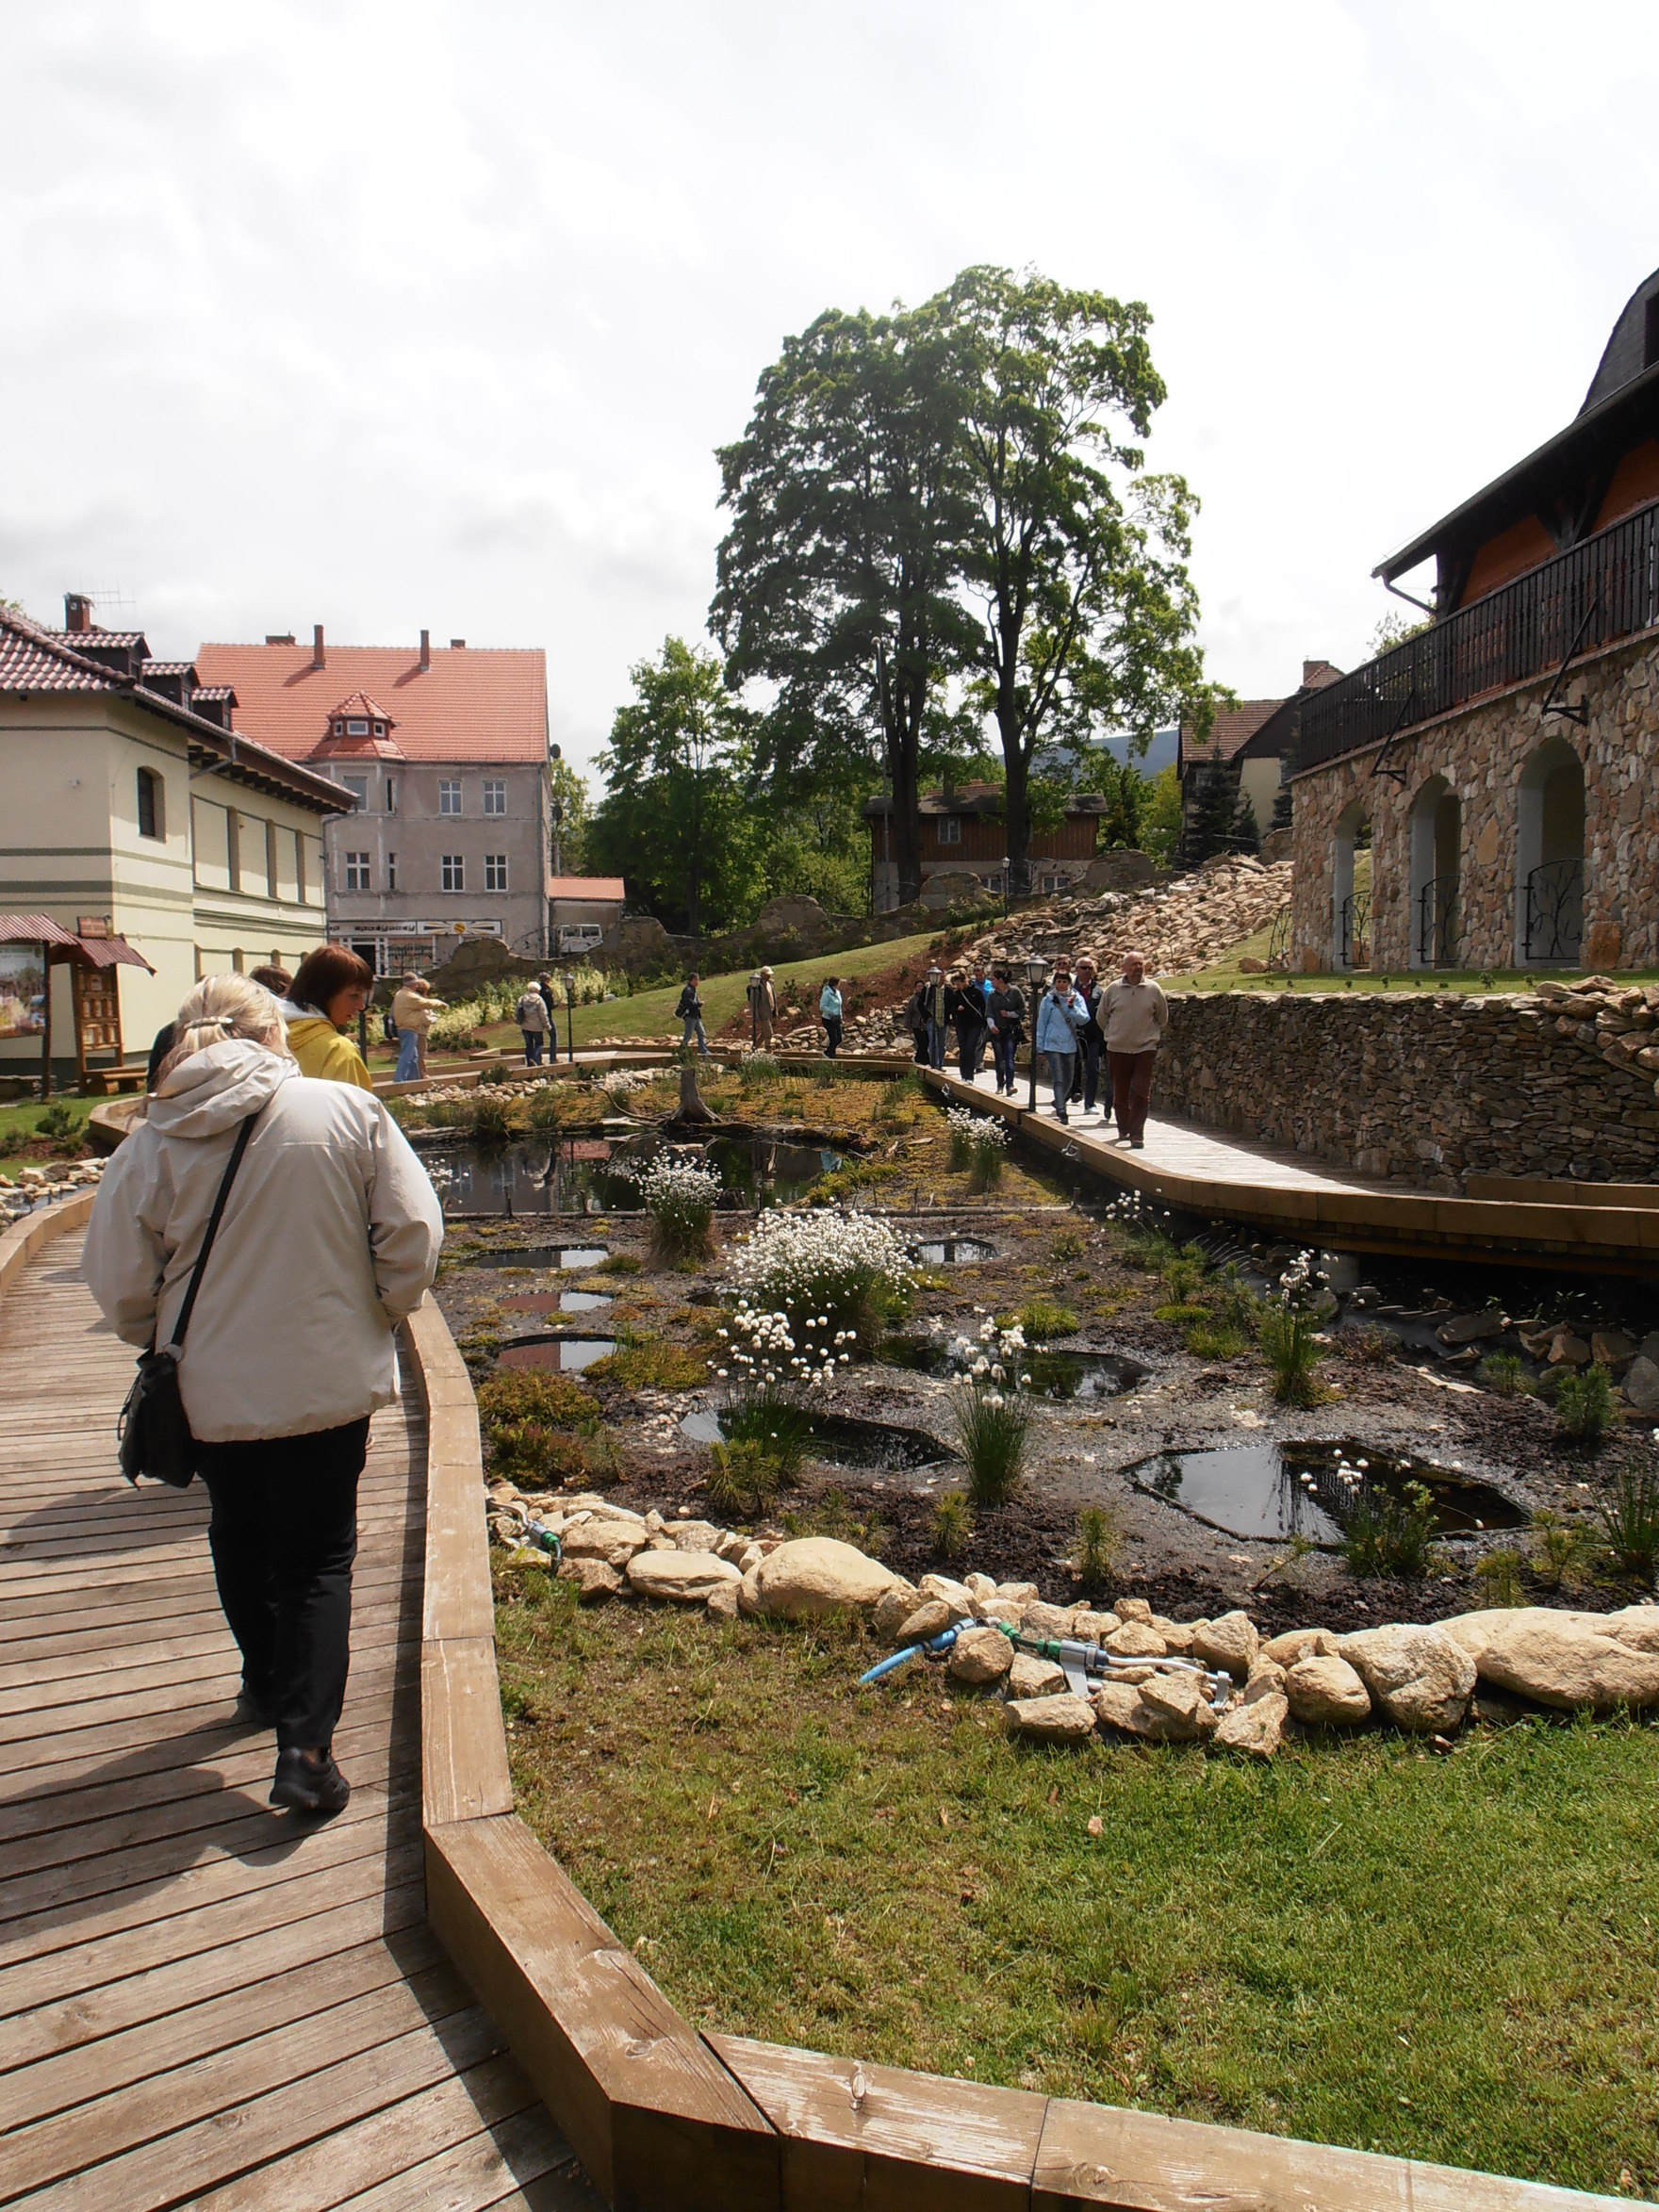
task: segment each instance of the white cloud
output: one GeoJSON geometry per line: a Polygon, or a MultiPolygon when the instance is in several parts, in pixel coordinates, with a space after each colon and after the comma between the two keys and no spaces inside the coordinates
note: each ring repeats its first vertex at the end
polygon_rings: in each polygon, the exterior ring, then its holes
{"type": "Polygon", "coordinates": [[[1368,572],[1383,554],[1563,423],[1578,405],[1618,307],[1656,258],[1646,129],[1621,121],[1617,88],[1652,82],[1659,24],[1631,7],[1582,7],[1569,38],[1542,0],[1445,8],[1285,0],[1175,6],[855,0],[833,10],[755,5],[275,0],[238,8],[166,0],[11,10],[0,203],[8,252],[0,386],[10,434],[0,506],[0,587],[49,616],[66,587],[119,583],[162,651],[320,621],[342,642],[451,635],[549,647],[555,733],[580,757],[600,743],[631,662],[704,617],[719,526],[714,448],[741,432],[759,369],[822,307],[922,298],[969,261],[999,259],[1149,302],[1169,397],[1150,450],[1154,465],[1183,469],[1205,501],[1195,554],[1212,672],[1246,695],[1287,688],[1306,653],[1353,664],[1387,603],[1368,572]]]}

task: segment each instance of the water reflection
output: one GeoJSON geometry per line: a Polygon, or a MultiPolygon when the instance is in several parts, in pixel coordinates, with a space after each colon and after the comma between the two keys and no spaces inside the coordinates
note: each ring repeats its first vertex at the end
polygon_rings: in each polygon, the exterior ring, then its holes
{"type": "Polygon", "coordinates": [[[648,1134],[617,1139],[592,1135],[518,1141],[495,1151],[468,1146],[446,1148],[430,1161],[448,1216],[521,1216],[570,1213],[600,1215],[642,1210],[638,1186],[625,1169],[644,1166],[665,1149],[712,1166],[722,1177],[722,1204],[762,1206],[793,1202],[845,1164],[843,1155],[828,1148],[767,1137],[713,1136],[702,1145],[668,1144],[659,1135],[648,1134]]]}
{"type": "Polygon", "coordinates": [[[1236,1444],[1211,1450],[1162,1453],[1127,1470],[1135,1486],[1227,1532],[1247,1539],[1285,1540],[1298,1534],[1321,1545],[1339,1545],[1362,1499],[1377,1506],[1385,1498],[1403,1501],[1407,1483],[1422,1483],[1434,1501],[1436,1532],[1453,1534],[1525,1525],[1528,1516],[1494,1487],[1427,1463],[1393,1456],[1349,1440],[1338,1442],[1236,1444]]]}

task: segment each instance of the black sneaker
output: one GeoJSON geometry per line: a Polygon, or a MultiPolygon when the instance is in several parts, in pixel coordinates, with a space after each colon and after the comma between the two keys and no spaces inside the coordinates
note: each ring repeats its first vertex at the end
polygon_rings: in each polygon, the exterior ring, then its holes
{"type": "Polygon", "coordinates": [[[269,1803],[297,1811],[330,1816],[342,1811],[351,1794],[350,1784],[335,1763],[331,1754],[325,1752],[315,1765],[299,1747],[280,1751],[269,1803]]]}

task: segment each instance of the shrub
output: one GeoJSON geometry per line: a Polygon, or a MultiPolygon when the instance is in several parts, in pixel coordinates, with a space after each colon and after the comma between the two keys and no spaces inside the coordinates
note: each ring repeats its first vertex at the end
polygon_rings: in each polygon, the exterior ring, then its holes
{"type": "Polygon", "coordinates": [[[592,1363],[583,1372],[595,1382],[613,1382],[629,1388],[652,1388],[671,1391],[694,1388],[708,1381],[708,1368],[703,1355],[688,1347],[653,1338],[619,1345],[613,1352],[592,1363]]]}
{"type": "Polygon", "coordinates": [[[754,1445],[775,1465],[780,1484],[795,1482],[812,1434],[811,1416],[780,1387],[766,1384],[731,1401],[721,1411],[720,1421],[728,1446],[754,1445]]]}
{"type": "Polygon", "coordinates": [[[1511,1352],[1499,1352],[1488,1355],[1480,1362],[1477,1371],[1478,1380],[1495,1394],[1509,1397],[1534,1394],[1536,1385],[1525,1365],[1519,1355],[1511,1352]]]}
{"type": "Polygon", "coordinates": [[[1018,1325],[1025,1337],[1039,1342],[1076,1334],[1081,1325],[1075,1310],[1051,1301],[1034,1300],[1022,1308],[1018,1316],[1018,1325]]]}
{"type": "Polygon", "coordinates": [[[1059,1231],[1053,1238],[1051,1248],[1053,1255],[1057,1260],[1065,1261],[1082,1258],[1087,1253],[1087,1237],[1076,1228],[1059,1231]]]}
{"type": "Polygon", "coordinates": [[[1320,1352],[1313,1340],[1316,1325],[1312,1313],[1294,1306],[1274,1303],[1266,1309],[1260,1324],[1259,1345],[1271,1373],[1274,1397],[1286,1404],[1306,1407],[1319,1402],[1321,1392],[1317,1378],[1320,1352]]]}
{"type": "Polygon", "coordinates": [[[569,1376],[545,1370],[520,1369],[494,1375],[477,1390],[480,1418],[490,1431],[507,1423],[532,1421],[557,1429],[573,1429],[585,1420],[596,1420],[601,1412],[598,1401],[569,1376]]]}
{"type": "Polygon", "coordinates": [[[463,1101],[458,1101],[453,1110],[455,1125],[477,1145],[483,1148],[499,1148],[507,1145],[513,1135],[507,1100],[481,1090],[463,1101]]]}
{"type": "Polygon", "coordinates": [[[1555,1413],[1559,1434],[1571,1440],[1597,1444],[1614,1424],[1617,1415],[1611,1380],[1606,1369],[1599,1365],[1564,1374],[1555,1392],[1555,1413]]]}
{"type": "Polygon", "coordinates": [[[74,1117],[63,1102],[56,1101],[49,1104],[35,1123],[36,1136],[57,1142],[77,1133],[74,1117]]]}
{"type": "Polygon", "coordinates": [[[1549,1589],[1576,1589],[1587,1580],[1587,1532],[1570,1525],[1548,1510],[1541,1510],[1533,1516],[1532,1531],[1534,1541],[1530,1563],[1534,1577],[1549,1589]]]}
{"type": "Polygon", "coordinates": [[[657,1256],[673,1264],[693,1263],[708,1254],[713,1245],[713,1216],[722,1185],[716,1170],[665,1153],[659,1155],[643,1169],[628,1168],[619,1171],[635,1183],[653,1222],[653,1242],[657,1256]]]}
{"type": "Polygon", "coordinates": [[[1435,1560],[1435,1511],[1433,1496],[1425,1484],[1415,1481],[1405,1483],[1404,1499],[1368,1489],[1359,1492],[1342,1546],[1343,1557],[1355,1576],[1394,1575],[1414,1579],[1426,1575],[1435,1560]]]}
{"type": "Polygon", "coordinates": [[[1622,1468],[1616,1477],[1611,1495],[1602,1501],[1599,1512],[1610,1548],[1622,1570],[1651,1584],[1659,1560],[1659,1483],[1651,1465],[1637,1469],[1622,1468]]]}
{"type": "Polygon", "coordinates": [[[954,1489],[943,1493],[935,1502],[932,1517],[932,1534],[935,1550],[944,1561],[955,1562],[965,1554],[975,1530],[975,1513],[970,1499],[962,1491],[954,1489]]]}
{"type": "Polygon", "coordinates": [[[989,1189],[1000,1180],[1010,1131],[1000,1120],[978,1114],[967,1108],[950,1107],[945,1115],[949,1128],[949,1165],[952,1170],[968,1170],[971,1188],[977,1190],[989,1189]]]}
{"type": "Polygon", "coordinates": [[[532,1094],[529,1106],[529,1120],[532,1128],[540,1135],[556,1132],[561,1126],[573,1101],[567,1088],[561,1084],[550,1083],[539,1087],[532,1094]]]}
{"type": "Polygon", "coordinates": [[[763,1215],[751,1236],[732,1253],[730,1277],[757,1305],[784,1316],[798,1337],[812,1319],[821,1347],[831,1337],[867,1351],[873,1349],[886,1322],[909,1311],[913,1275],[903,1242],[892,1226],[866,1214],[822,1211],[797,1213],[775,1209],[763,1215]]]}
{"type": "Polygon", "coordinates": [[[619,1275],[631,1275],[642,1271],[643,1263],[636,1255],[626,1253],[613,1253],[598,1264],[595,1271],[601,1274],[619,1275]]]}
{"type": "Polygon", "coordinates": [[[502,1422],[491,1431],[491,1474],[528,1487],[543,1487],[583,1471],[581,1450],[574,1436],[557,1432],[537,1419],[502,1422]]]}
{"type": "Polygon", "coordinates": [[[1122,1532],[1112,1514],[1106,1508],[1092,1505],[1079,1513],[1075,1564],[1078,1578],[1088,1587],[1099,1587],[1113,1575],[1122,1542],[1122,1532]]]}
{"type": "Polygon", "coordinates": [[[758,1438],[731,1439],[712,1446],[704,1490],[710,1504],[720,1513],[752,1518],[764,1514],[775,1499],[783,1479],[779,1458],[758,1438]]]}
{"type": "Polygon", "coordinates": [[[1505,1548],[1489,1552],[1478,1562],[1475,1570],[1476,1579],[1481,1586],[1485,1604],[1494,1608],[1510,1608],[1521,1606],[1525,1600],[1522,1574],[1524,1563],[1519,1552],[1512,1548],[1505,1548]]]}

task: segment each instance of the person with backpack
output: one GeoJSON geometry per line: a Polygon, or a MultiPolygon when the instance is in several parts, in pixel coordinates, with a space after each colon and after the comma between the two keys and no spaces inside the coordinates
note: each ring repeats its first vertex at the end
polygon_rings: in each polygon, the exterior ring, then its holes
{"type": "Polygon", "coordinates": [[[833,1060],[839,1049],[843,1032],[843,1002],[839,977],[832,976],[826,980],[820,992],[819,1012],[826,1033],[825,1057],[833,1060]]]}
{"type": "Polygon", "coordinates": [[[682,1023],[682,1049],[689,1046],[695,1034],[699,1053],[706,1057],[710,1052],[703,1022],[703,1004],[698,990],[699,975],[694,971],[689,974],[675,1008],[675,1018],[682,1023]]]}
{"type": "Polygon", "coordinates": [[[188,1428],[186,1474],[200,1473],[210,1499],[208,1541],[221,1604],[242,1658],[239,1722],[276,1732],[271,1803],[304,1814],[337,1814],[351,1792],[331,1753],[348,1681],[357,1494],[371,1415],[398,1396],[394,1331],[433,1284],[443,1237],[442,1212],[421,1164],[381,1101],[351,1083],[301,1079],[274,997],[246,975],[208,976],[184,1000],[150,1108],[107,1165],[88,1229],[82,1268],[94,1299],[118,1337],[140,1350],[175,1349],[176,1392],[188,1428]]]}
{"type": "Polygon", "coordinates": [[[1079,1032],[1089,1014],[1086,1006],[1072,987],[1069,964],[1062,960],[1057,964],[1052,983],[1040,1005],[1036,1027],[1035,1049],[1048,1059],[1053,1091],[1054,1114],[1062,1124],[1069,1122],[1068,1105],[1079,1032]]]}
{"type": "Polygon", "coordinates": [[[1007,967],[998,965],[993,972],[993,985],[989,1009],[992,1032],[994,1068],[997,1091],[1012,1096],[1015,1089],[1015,1055],[1025,1036],[1026,998],[1007,967]]]}
{"type": "Polygon", "coordinates": [[[551,1028],[551,1017],[539,991],[533,985],[526,988],[517,1006],[515,1018],[523,1037],[526,1067],[540,1067],[543,1063],[544,1045],[551,1028]]]}

